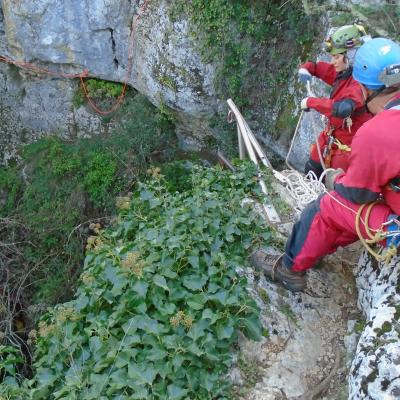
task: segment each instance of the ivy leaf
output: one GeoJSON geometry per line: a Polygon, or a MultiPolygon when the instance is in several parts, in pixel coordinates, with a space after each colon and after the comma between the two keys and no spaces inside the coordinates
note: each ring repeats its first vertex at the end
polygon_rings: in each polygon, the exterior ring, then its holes
{"type": "Polygon", "coordinates": [[[221,203],[216,200],[211,199],[211,200],[206,201],[204,205],[205,207],[210,209],[218,207],[220,204],[221,203]]]}
{"type": "Polygon", "coordinates": [[[208,275],[211,276],[215,275],[220,272],[219,268],[216,267],[211,265],[208,269],[208,275]]]}
{"type": "Polygon", "coordinates": [[[148,241],[152,241],[156,239],[157,239],[158,235],[158,231],[155,229],[150,229],[148,230],[147,230],[146,234],[146,238],[148,241]]]}
{"type": "Polygon", "coordinates": [[[171,360],[171,362],[173,366],[175,369],[176,370],[180,369],[184,361],[185,360],[183,356],[179,354],[175,354],[171,360]]]}
{"type": "Polygon", "coordinates": [[[188,257],[188,261],[194,268],[198,269],[199,267],[199,256],[197,255],[191,255],[188,257]]]}
{"type": "Polygon", "coordinates": [[[187,334],[187,336],[191,338],[194,341],[198,341],[196,340],[203,336],[204,336],[204,328],[198,323],[194,323],[191,327],[187,334]]]}
{"type": "Polygon", "coordinates": [[[154,194],[152,192],[145,190],[144,190],[140,192],[140,196],[141,200],[145,201],[154,198],[154,194]]]}
{"type": "Polygon", "coordinates": [[[190,276],[185,276],[182,281],[184,286],[189,289],[193,291],[195,291],[199,290],[204,286],[208,279],[209,278],[205,275],[188,275],[190,276]]]}
{"type": "Polygon", "coordinates": [[[202,294],[197,294],[187,299],[187,302],[188,306],[195,310],[199,310],[203,309],[204,305],[207,300],[205,296],[202,294]]]}
{"type": "Polygon", "coordinates": [[[197,357],[201,357],[204,353],[204,351],[200,349],[196,343],[192,343],[187,349],[192,353],[196,355],[197,357]]]}
{"type": "Polygon", "coordinates": [[[173,400],[179,400],[183,398],[188,392],[187,390],[173,384],[172,384],[167,387],[168,395],[168,399],[173,400]]]}
{"type": "Polygon", "coordinates": [[[218,324],[216,327],[216,331],[218,339],[221,340],[226,339],[230,339],[232,336],[234,332],[234,328],[231,326],[224,325],[222,324],[218,324]]]}
{"type": "Polygon", "coordinates": [[[163,337],[163,344],[169,349],[175,349],[178,345],[178,336],[174,334],[175,335],[167,335],[163,337]]]}
{"type": "Polygon", "coordinates": [[[40,383],[41,386],[44,386],[52,384],[56,379],[56,377],[51,369],[47,368],[40,368],[37,372],[37,378],[40,383]]]}
{"type": "Polygon", "coordinates": [[[148,284],[146,282],[142,281],[138,281],[133,285],[132,289],[139,295],[139,297],[145,298],[147,293],[148,288],[148,284]]]}
{"type": "Polygon", "coordinates": [[[214,294],[215,293],[219,290],[217,289],[221,289],[221,288],[218,284],[214,282],[210,282],[208,286],[208,293],[214,294]]]}
{"type": "Polygon", "coordinates": [[[154,301],[154,303],[157,308],[157,310],[159,310],[163,316],[170,315],[171,315],[175,312],[176,308],[175,304],[164,302],[166,303],[161,302],[157,302],[157,305],[154,301]]]}
{"type": "Polygon", "coordinates": [[[148,352],[146,356],[146,359],[152,361],[158,361],[164,359],[167,355],[168,354],[167,351],[160,346],[153,346],[148,352]]]}
{"type": "Polygon", "coordinates": [[[150,199],[149,203],[150,205],[150,209],[153,209],[157,207],[161,204],[161,200],[157,198],[152,198],[154,199],[150,199]]]}
{"type": "Polygon", "coordinates": [[[133,335],[126,335],[125,338],[124,342],[125,346],[130,346],[134,344],[138,344],[142,342],[140,335],[136,334],[131,334],[133,335]]]}
{"type": "Polygon", "coordinates": [[[252,315],[245,318],[241,321],[241,326],[243,329],[243,333],[250,339],[256,341],[260,341],[262,338],[262,327],[259,319],[256,315],[252,315]]]}
{"type": "MultiPolygon", "coordinates": [[[[128,381],[128,377],[127,373],[126,368],[122,368],[120,369],[115,371],[111,374],[109,378],[112,383],[116,387],[120,389],[126,386],[126,382],[128,381]]],[[[108,379],[108,375],[107,374],[103,374],[101,375],[97,375],[96,381],[100,386],[101,389],[104,385],[104,382],[108,379]]],[[[99,392],[97,398],[99,398],[100,394],[99,392]]]]}
{"type": "Polygon", "coordinates": [[[86,295],[82,295],[82,293],[75,301],[75,308],[79,311],[83,310],[89,303],[89,299],[86,295]]]}
{"type": "Polygon", "coordinates": [[[131,357],[131,356],[130,352],[125,350],[126,351],[121,351],[118,355],[115,360],[115,367],[119,369],[120,368],[122,368],[129,364],[131,357]]]}
{"type": "Polygon", "coordinates": [[[141,329],[147,332],[147,333],[151,333],[157,335],[161,333],[160,325],[158,324],[157,320],[156,320],[144,315],[138,315],[132,318],[133,322],[133,326],[134,325],[139,329],[141,329]]]}
{"type": "MultiPolygon", "coordinates": [[[[100,393],[101,389],[104,385],[105,380],[108,378],[108,374],[102,374],[90,373],[88,381],[88,385],[90,388],[89,392],[90,398],[89,396],[90,399],[99,398],[100,393]]],[[[111,377],[110,375],[110,379],[111,381],[111,377]]]]}
{"type": "Polygon", "coordinates": [[[89,347],[91,351],[93,354],[98,352],[102,346],[102,344],[100,339],[98,336],[94,336],[89,338],[89,347]]]}
{"type": "Polygon", "coordinates": [[[227,299],[229,295],[229,293],[227,290],[223,289],[220,290],[214,294],[209,295],[209,298],[212,300],[216,300],[222,304],[222,305],[226,305],[227,303],[227,299]]]}
{"type": "Polygon", "coordinates": [[[133,363],[130,363],[128,367],[128,374],[129,378],[133,379],[135,383],[136,384],[141,385],[146,384],[151,385],[155,378],[157,374],[157,371],[153,368],[152,364],[146,367],[133,363]]]}
{"type": "Polygon", "coordinates": [[[156,286],[160,287],[169,292],[170,290],[167,285],[166,279],[162,276],[157,274],[153,277],[153,282],[154,282],[156,286]]]}
{"type": "Polygon", "coordinates": [[[202,374],[200,378],[201,386],[205,388],[207,392],[210,392],[212,389],[214,385],[214,384],[218,379],[218,377],[214,374],[209,373],[207,374],[202,374]]]}
{"type": "Polygon", "coordinates": [[[142,386],[136,385],[132,385],[130,386],[134,391],[134,393],[129,396],[129,399],[136,400],[142,400],[147,399],[149,398],[149,394],[148,389],[142,386]]]}
{"type": "Polygon", "coordinates": [[[203,320],[210,320],[210,324],[214,324],[219,318],[217,314],[213,312],[210,308],[206,308],[208,309],[203,310],[202,317],[203,320]]]}
{"type": "Polygon", "coordinates": [[[175,279],[178,276],[176,272],[169,268],[164,268],[161,270],[161,274],[166,277],[171,279],[175,279]]]}

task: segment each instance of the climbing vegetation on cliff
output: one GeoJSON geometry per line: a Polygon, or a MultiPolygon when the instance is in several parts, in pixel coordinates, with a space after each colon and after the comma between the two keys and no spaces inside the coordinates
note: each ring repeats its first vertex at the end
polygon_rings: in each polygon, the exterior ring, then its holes
{"type": "MultiPolygon", "coordinates": [[[[297,66],[309,51],[314,39],[319,33],[320,27],[318,16],[305,14],[302,2],[274,1],[212,0],[208,1],[196,0],[191,1],[177,0],[171,10],[171,18],[176,19],[182,18],[190,21],[191,33],[204,62],[209,62],[218,67],[214,84],[221,99],[232,98],[247,118],[255,121],[263,119],[263,127],[256,127],[257,130],[265,132],[276,132],[275,137],[286,136],[293,132],[295,122],[292,115],[295,108],[292,98],[293,94],[289,93],[288,88],[297,66]],[[276,121],[280,121],[278,128],[276,121]]],[[[232,145],[226,140],[234,134],[227,131],[228,127],[218,124],[214,130],[220,133],[213,146],[221,148],[228,154],[232,154],[232,145]]],[[[219,115],[219,121],[224,119],[219,115]]]]}
{"type": "MultiPolygon", "coordinates": [[[[178,0],[170,13],[174,19],[182,13],[188,15],[192,25],[192,33],[199,45],[200,51],[205,62],[216,62],[222,64],[217,84],[224,95],[237,97],[243,89],[244,82],[254,70],[262,51],[267,53],[264,62],[272,67],[276,60],[284,56],[286,65],[296,61],[296,54],[302,54],[304,46],[309,46],[314,34],[314,24],[309,24],[312,19],[304,14],[302,2],[283,2],[278,1],[268,2],[257,0],[251,3],[238,0],[213,0],[205,2],[201,0],[185,1],[178,0]],[[275,54],[275,50],[279,49],[282,42],[289,44],[292,49],[284,54],[275,54]]],[[[289,71],[276,68],[274,72],[276,76],[285,75],[281,79],[286,80],[289,71]]]]}
{"type": "Polygon", "coordinates": [[[21,166],[11,166],[0,170],[0,274],[8,290],[0,292],[0,303],[8,304],[9,309],[8,321],[0,319],[0,335],[5,333],[7,343],[17,304],[20,315],[25,315],[31,324],[31,314],[25,308],[36,303],[46,306],[71,298],[83,260],[83,244],[90,230],[89,226],[90,220],[99,220],[102,224],[107,223],[114,212],[114,200],[117,195],[128,192],[152,162],[152,153],[162,153],[167,160],[175,145],[172,128],[162,115],[141,94],[128,99],[121,110],[124,120],[108,135],[91,139],[82,139],[72,143],[53,137],[45,138],[23,148],[22,154],[23,162],[21,166]]]}
{"type": "Polygon", "coordinates": [[[244,197],[259,193],[257,182],[252,179],[255,167],[242,163],[235,175],[220,169],[193,166],[184,190],[175,191],[163,177],[159,168],[153,168],[150,172],[151,178],[130,195],[117,198],[118,215],[113,226],[105,230],[93,227],[95,234],[87,241],[87,252],[80,284],[74,299],[56,307],[43,317],[32,337],[36,338],[36,348],[33,379],[23,385],[33,399],[169,399],[231,399],[229,384],[225,376],[232,361],[232,351],[239,330],[255,340],[260,339],[262,334],[258,308],[247,290],[247,278],[240,272],[246,263],[247,251],[252,245],[272,238],[269,229],[258,222],[259,218],[242,202],[244,197]]]}

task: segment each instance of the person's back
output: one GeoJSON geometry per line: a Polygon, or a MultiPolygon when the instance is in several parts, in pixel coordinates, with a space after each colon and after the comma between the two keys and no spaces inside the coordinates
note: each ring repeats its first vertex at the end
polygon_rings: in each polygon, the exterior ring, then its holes
{"type": "Polygon", "coordinates": [[[396,184],[400,178],[400,94],[398,94],[386,105],[385,109],[368,122],[358,131],[353,140],[352,151],[349,161],[349,167],[346,174],[337,178],[334,189],[345,198],[359,204],[376,200],[381,194],[387,205],[396,213],[400,215],[400,186],[398,189],[396,184]]]}

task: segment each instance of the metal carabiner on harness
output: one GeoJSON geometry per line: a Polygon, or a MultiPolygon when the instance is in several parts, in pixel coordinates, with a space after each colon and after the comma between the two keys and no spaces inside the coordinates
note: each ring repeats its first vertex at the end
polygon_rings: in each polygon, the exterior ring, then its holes
{"type": "Polygon", "coordinates": [[[400,192],[400,177],[395,177],[397,178],[392,179],[389,183],[390,188],[395,192],[400,192]]]}
{"type": "Polygon", "coordinates": [[[335,137],[333,135],[329,135],[328,137],[328,141],[326,146],[325,147],[323,152],[323,156],[324,158],[328,157],[331,151],[332,146],[335,140],[335,137]]]}

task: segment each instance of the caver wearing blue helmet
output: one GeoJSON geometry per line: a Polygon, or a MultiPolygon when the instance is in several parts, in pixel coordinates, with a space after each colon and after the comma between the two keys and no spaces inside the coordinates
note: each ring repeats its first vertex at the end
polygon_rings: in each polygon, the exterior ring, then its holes
{"type": "Polygon", "coordinates": [[[354,63],[353,70],[353,78],[364,85],[367,89],[376,90],[386,87],[392,86],[400,82],[400,46],[392,40],[384,38],[376,38],[367,42],[358,49],[354,63]]]}

